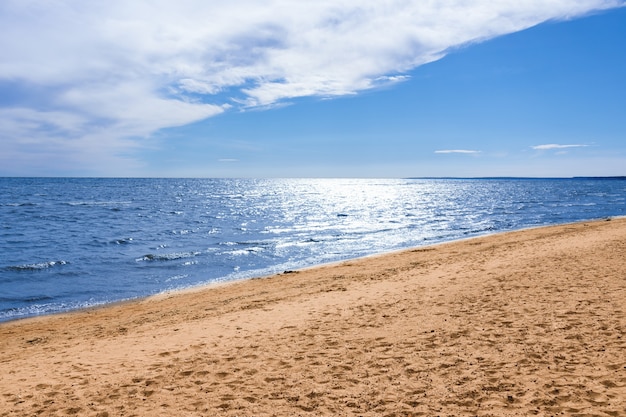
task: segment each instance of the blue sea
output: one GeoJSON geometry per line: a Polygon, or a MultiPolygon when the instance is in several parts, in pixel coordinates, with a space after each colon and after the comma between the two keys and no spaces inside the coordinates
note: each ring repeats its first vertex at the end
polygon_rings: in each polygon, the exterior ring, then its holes
{"type": "Polygon", "coordinates": [[[626,215],[626,179],[260,179],[113,179],[61,178],[0,178],[0,321],[65,311],[151,295],[156,293],[206,284],[280,273],[284,271],[373,254],[523,228],[626,215]]]}

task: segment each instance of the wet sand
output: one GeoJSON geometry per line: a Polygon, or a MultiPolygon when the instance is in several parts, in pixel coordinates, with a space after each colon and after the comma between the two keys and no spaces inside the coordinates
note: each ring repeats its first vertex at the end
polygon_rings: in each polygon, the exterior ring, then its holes
{"type": "Polygon", "coordinates": [[[529,415],[626,416],[626,219],[613,219],[506,233],[350,261],[226,285],[158,296],[144,300],[62,315],[23,320],[0,324],[0,416],[322,416],[525,416],[529,415]]]}

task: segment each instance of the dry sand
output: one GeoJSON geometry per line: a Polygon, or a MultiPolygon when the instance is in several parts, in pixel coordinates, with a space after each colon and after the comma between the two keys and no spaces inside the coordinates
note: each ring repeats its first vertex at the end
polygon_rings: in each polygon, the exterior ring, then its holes
{"type": "Polygon", "coordinates": [[[616,219],[508,233],[384,255],[233,284],[64,315],[23,320],[0,325],[0,416],[272,416],[358,415],[363,416],[520,416],[533,415],[626,416],[626,219],[616,219]]]}

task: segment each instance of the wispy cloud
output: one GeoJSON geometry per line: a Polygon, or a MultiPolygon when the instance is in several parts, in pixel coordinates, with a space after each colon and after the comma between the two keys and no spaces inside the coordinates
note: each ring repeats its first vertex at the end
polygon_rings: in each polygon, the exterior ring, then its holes
{"type": "Polygon", "coordinates": [[[469,150],[455,149],[453,150],[436,150],[435,153],[440,154],[477,154],[481,152],[482,151],[474,150],[469,150]]]}
{"type": "Polygon", "coordinates": [[[518,31],[548,20],[572,18],[592,11],[624,5],[624,0],[550,0],[541,2],[497,1],[490,0],[421,2],[362,0],[340,4],[333,0],[298,2],[283,0],[212,2],[202,0],[106,1],[61,0],[52,2],[7,0],[0,3],[0,54],[0,92],[9,87],[17,99],[0,101],[0,150],[9,162],[16,154],[34,151],[25,137],[93,156],[90,146],[97,141],[101,154],[120,155],[142,144],[142,140],[160,129],[187,124],[222,113],[230,108],[270,108],[290,99],[307,96],[332,97],[346,95],[403,81],[412,68],[444,57],[451,48],[518,31]]]}
{"type": "Polygon", "coordinates": [[[590,145],[580,144],[544,144],[540,145],[532,146],[531,148],[535,150],[556,150],[554,149],[560,150],[569,148],[573,148],[586,147],[590,145]]]}

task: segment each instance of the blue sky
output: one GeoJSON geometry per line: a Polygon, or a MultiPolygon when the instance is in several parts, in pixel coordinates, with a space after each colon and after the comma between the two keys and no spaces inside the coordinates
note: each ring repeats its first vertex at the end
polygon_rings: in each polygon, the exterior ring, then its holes
{"type": "Polygon", "coordinates": [[[533,176],[626,175],[626,10],[624,1],[477,1],[404,2],[356,1],[347,6],[321,0],[312,4],[284,0],[216,2],[190,0],[141,2],[7,1],[0,3],[0,53],[0,176],[291,177],[533,176]]]}

